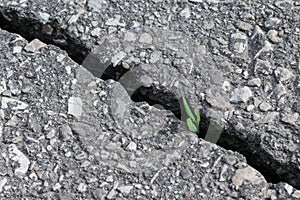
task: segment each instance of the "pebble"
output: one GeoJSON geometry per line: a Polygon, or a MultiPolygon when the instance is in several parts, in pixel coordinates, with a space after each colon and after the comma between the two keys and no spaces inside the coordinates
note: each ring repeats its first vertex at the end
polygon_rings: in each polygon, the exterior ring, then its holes
{"type": "Polygon", "coordinates": [[[128,195],[133,188],[133,186],[129,185],[131,186],[127,185],[129,186],[120,186],[116,189],[119,191],[123,194],[128,195]]]}
{"type": "Polygon", "coordinates": [[[271,106],[270,104],[266,102],[262,102],[259,106],[259,108],[260,110],[265,112],[270,110],[272,108],[272,104],[271,106]]]}
{"type": "Polygon", "coordinates": [[[127,146],[126,149],[130,151],[136,151],[137,147],[137,144],[135,142],[131,141],[127,146]]]}
{"type": "Polygon", "coordinates": [[[0,192],[2,192],[3,188],[8,181],[6,177],[4,177],[0,182],[0,192]]]}
{"type": "Polygon", "coordinates": [[[293,125],[294,124],[298,121],[299,115],[298,113],[295,113],[291,114],[283,114],[281,120],[286,123],[289,124],[293,125]]]}
{"type": "Polygon", "coordinates": [[[25,51],[29,52],[33,52],[31,53],[35,52],[41,48],[46,46],[48,45],[42,42],[38,39],[35,39],[33,40],[28,44],[24,47],[25,51]]]}
{"type": "Polygon", "coordinates": [[[9,106],[10,105],[12,110],[23,110],[27,108],[28,106],[29,105],[25,103],[18,100],[6,97],[2,97],[1,104],[1,108],[3,109],[7,109],[9,106]]]}
{"type": "Polygon", "coordinates": [[[248,81],[248,86],[259,87],[261,86],[261,79],[259,78],[254,78],[248,81]]]}
{"type": "Polygon", "coordinates": [[[273,28],[277,26],[277,25],[281,23],[281,19],[274,17],[270,17],[272,18],[267,19],[264,24],[266,28],[273,28]]]}
{"type": "Polygon", "coordinates": [[[132,32],[127,31],[124,36],[124,40],[127,41],[132,42],[136,40],[136,35],[132,32]]]}
{"type": "Polygon", "coordinates": [[[83,111],[82,110],[82,100],[78,97],[70,97],[68,101],[68,114],[72,115],[76,117],[80,117],[81,116],[83,111]]]}
{"type": "Polygon", "coordinates": [[[121,51],[119,52],[112,57],[111,61],[114,67],[118,65],[126,56],[127,54],[125,52],[121,51]]]}
{"type": "Polygon", "coordinates": [[[151,44],[152,42],[152,36],[148,33],[143,33],[140,37],[139,41],[140,43],[144,43],[151,44]]]}
{"type": "Polygon", "coordinates": [[[87,185],[84,183],[80,183],[77,188],[78,191],[82,193],[86,191],[87,189],[87,185]]]}
{"type": "Polygon", "coordinates": [[[192,173],[188,168],[184,168],[182,169],[181,169],[180,173],[181,177],[185,180],[190,179],[188,178],[192,177],[193,174],[192,173]]]}
{"type": "Polygon", "coordinates": [[[180,12],[180,16],[187,18],[190,18],[191,14],[190,9],[191,8],[187,7],[185,8],[180,12]]]}
{"type": "Polygon", "coordinates": [[[14,171],[15,175],[19,176],[23,176],[27,173],[29,166],[30,162],[28,158],[17,148],[15,144],[11,144],[8,146],[9,158],[12,160],[17,162],[18,164],[14,171]]]}
{"type": "Polygon", "coordinates": [[[248,47],[248,38],[246,34],[239,32],[237,33],[235,33],[231,35],[231,42],[232,48],[234,52],[240,54],[244,52],[248,47]]]}
{"type": "Polygon", "coordinates": [[[289,69],[281,67],[278,67],[276,71],[275,69],[275,75],[279,76],[280,77],[280,81],[283,82],[293,78],[294,77],[294,73],[289,70],[289,69]]]}
{"type": "Polygon", "coordinates": [[[244,103],[248,101],[251,96],[252,98],[252,92],[250,88],[246,86],[245,86],[241,88],[235,88],[232,93],[232,95],[230,99],[230,102],[233,103],[239,103],[243,102],[244,103]]]}
{"type": "Polygon", "coordinates": [[[275,30],[269,30],[267,34],[269,39],[274,43],[278,43],[282,41],[280,37],[278,37],[278,32],[275,30]]]}
{"type": "Polygon", "coordinates": [[[249,166],[248,166],[245,168],[236,170],[235,174],[232,178],[232,183],[237,187],[235,188],[239,188],[246,180],[255,185],[258,185],[262,183],[268,184],[267,183],[263,176],[257,171],[251,167],[249,166]]]}
{"type": "Polygon", "coordinates": [[[256,120],[260,119],[260,115],[256,113],[254,113],[252,114],[252,118],[254,121],[258,121],[256,120]]]}

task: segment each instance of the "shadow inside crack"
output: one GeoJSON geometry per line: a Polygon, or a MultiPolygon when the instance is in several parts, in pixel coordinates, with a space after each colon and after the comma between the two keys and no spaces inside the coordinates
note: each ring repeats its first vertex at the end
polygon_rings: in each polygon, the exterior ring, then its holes
{"type": "Polygon", "coordinates": [[[43,42],[47,44],[51,44],[59,47],[67,52],[68,54],[76,63],[81,64],[87,55],[88,55],[89,49],[87,48],[77,40],[68,35],[64,29],[60,28],[59,23],[55,20],[48,22],[50,23],[44,24],[40,23],[37,19],[31,18],[23,18],[21,13],[17,13],[17,11],[11,10],[0,10],[0,28],[9,32],[18,34],[30,42],[31,41],[36,38],[43,42]]]}

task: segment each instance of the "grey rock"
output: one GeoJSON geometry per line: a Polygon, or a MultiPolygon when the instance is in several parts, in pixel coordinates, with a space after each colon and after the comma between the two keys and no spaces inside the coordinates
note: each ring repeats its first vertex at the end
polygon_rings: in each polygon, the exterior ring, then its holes
{"type": "Polygon", "coordinates": [[[265,112],[271,110],[272,109],[272,105],[266,102],[262,102],[259,106],[260,110],[265,112]]]}
{"type": "Polygon", "coordinates": [[[249,87],[245,86],[241,88],[235,88],[232,93],[231,95],[230,102],[235,103],[242,103],[240,102],[246,103],[249,99],[249,98],[253,96],[252,93],[251,89],[249,87]]]}
{"type": "Polygon", "coordinates": [[[15,175],[18,176],[25,176],[28,170],[30,162],[28,158],[15,146],[17,145],[11,144],[8,147],[9,157],[11,160],[17,162],[15,163],[19,163],[15,166],[17,166],[14,171],[15,175]]]}
{"type": "Polygon", "coordinates": [[[72,115],[76,117],[80,117],[82,114],[83,110],[82,108],[83,104],[81,98],[77,97],[70,97],[68,101],[68,114],[72,115]]]}
{"type": "Polygon", "coordinates": [[[188,168],[185,168],[181,169],[180,173],[181,177],[185,180],[187,180],[192,177],[193,174],[192,173],[188,168]]]}
{"type": "Polygon", "coordinates": [[[42,42],[38,39],[35,39],[33,40],[29,43],[26,45],[24,49],[28,52],[35,52],[39,50],[41,48],[47,46],[46,44],[42,42]]]}
{"type": "Polygon", "coordinates": [[[119,191],[123,194],[128,195],[133,188],[134,187],[130,185],[126,185],[124,186],[120,186],[116,189],[119,191]]]}

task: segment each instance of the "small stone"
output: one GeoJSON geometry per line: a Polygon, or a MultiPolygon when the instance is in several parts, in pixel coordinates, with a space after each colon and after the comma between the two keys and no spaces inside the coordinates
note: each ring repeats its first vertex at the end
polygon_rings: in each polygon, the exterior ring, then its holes
{"type": "Polygon", "coordinates": [[[28,158],[15,146],[17,145],[11,144],[8,146],[9,158],[12,160],[17,162],[18,164],[14,171],[15,175],[19,176],[23,176],[27,173],[29,166],[30,162],[28,158]]]}
{"type": "Polygon", "coordinates": [[[251,96],[252,98],[252,92],[250,88],[246,86],[245,86],[241,88],[235,88],[232,93],[232,95],[230,99],[230,102],[233,103],[238,103],[242,102],[244,103],[248,101],[251,96]]]}
{"type": "Polygon", "coordinates": [[[191,14],[190,9],[191,8],[187,7],[185,8],[180,12],[180,16],[187,18],[190,18],[191,14]]]}
{"type": "Polygon", "coordinates": [[[271,41],[275,43],[279,43],[281,40],[282,39],[278,37],[278,32],[275,30],[270,30],[267,35],[268,35],[268,37],[271,41]]]}
{"type": "Polygon", "coordinates": [[[61,188],[61,184],[60,183],[56,183],[53,187],[54,192],[55,191],[60,189],[61,188]]]}
{"type": "Polygon", "coordinates": [[[28,106],[29,105],[25,103],[15,99],[4,97],[2,97],[1,104],[1,108],[4,109],[8,108],[9,107],[13,110],[23,110],[27,108],[28,106]]]}
{"type": "Polygon", "coordinates": [[[258,121],[256,120],[260,119],[260,115],[256,113],[254,113],[252,114],[252,118],[254,121],[258,121]]]}
{"type": "Polygon", "coordinates": [[[253,105],[248,105],[246,108],[247,111],[250,112],[253,110],[254,110],[255,106],[253,105]]]}
{"type": "Polygon", "coordinates": [[[272,104],[271,106],[270,104],[266,102],[262,102],[259,106],[259,108],[260,110],[265,112],[270,110],[272,108],[272,104]]]}
{"type": "Polygon", "coordinates": [[[3,188],[8,181],[6,177],[4,177],[0,182],[0,192],[2,192],[3,188]]]}
{"type": "Polygon", "coordinates": [[[281,120],[282,121],[288,124],[294,125],[292,124],[294,124],[298,121],[299,115],[298,113],[294,113],[292,114],[283,114],[281,120]]]}
{"type": "Polygon", "coordinates": [[[44,47],[48,45],[42,42],[38,39],[35,39],[33,40],[24,47],[24,49],[28,52],[34,52],[38,50],[43,47],[44,47]]]}
{"type": "Polygon", "coordinates": [[[154,63],[158,62],[161,58],[162,54],[160,51],[154,51],[150,56],[150,61],[149,59],[150,63],[154,63]]]}
{"type": "Polygon", "coordinates": [[[112,181],[114,180],[112,175],[108,175],[110,176],[107,176],[106,181],[110,183],[114,182],[112,181]]]}
{"type": "Polygon", "coordinates": [[[237,23],[238,28],[244,31],[251,31],[253,29],[253,25],[250,24],[245,22],[244,22],[241,21],[237,23]]]}
{"type": "Polygon", "coordinates": [[[281,19],[274,17],[270,17],[272,18],[267,19],[264,24],[266,28],[273,28],[277,26],[277,25],[281,23],[281,19]]]}
{"type": "Polygon", "coordinates": [[[152,36],[148,33],[143,33],[140,37],[139,42],[144,43],[151,44],[152,42],[152,36]]]}
{"type": "Polygon", "coordinates": [[[193,174],[192,173],[188,168],[183,168],[180,172],[181,177],[185,180],[190,179],[188,178],[192,177],[193,174]]]}
{"type": "Polygon", "coordinates": [[[121,51],[119,52],[112,57],[111,61],[114,67],[118,65],[126,56],[127,54],[125,52],[121,51]]]}
{"type": "Polygon", "coordinates": [[[283,82],[293,78],[294,76],[294,75],[289,69],[281,67],[278,67],[276,71],[275,69],[275,75],[279,77],[281,82],[283,82]]]}
{"type": "Polygon", "coordinates": [[[52,35],[53,31],[52,25],[51,27],[49,24],[47,24],[43,26],[42,29],[43,32],[49,35],[52,35]]]}
{"type": "Polygon", "coordinates": [[[68,101],[68,114],[72,115],[76,117],[80,117],[82,114],[82,100],[78,97],[70,97],[68,101]]]}
{"type": "Polygon", "coordinates": [[[274,91],[274,94],[277,99],[281,98],[283,95],[287,94],[287,92],[283,84],[280,83],[278,84],[277,85],[273,91],[274,91]]]}
{"type": "Polygon", "coordinates": [[[98,26],[96,29],[95,27],[95,29],[91,31],[91,35],[95,37],[98,36],[100,36],[101,30],[98,26]]]}
{"type": "Polygon", "coordinates": [[[231,35],[231,47],[235,53],[241,54],[242,53],[248,48],[248,38],[246,34],[238,32],[239,33],[235,33],[231,35]]]}
{"type": "Polygon", "coordinates": [[[236,188],[239,188],[246,180],[253,184],[258,185],[262,183],[268,184],[267,183],[263,176],[257,171],[251,167],[249,166],[248,166],[245,168],[236,170],[236,172],[234,176],[232,177],[232,181],[236,188]]]}
{"type": "Polygon", "coordinates": [[[120,186],[116,189],[119,191],[123,194],[128,195],[133,188],[133,186],[120,186]]]}
{"type": "Polygon", "coordinates": [[[24,47],[19,46],[15,46],[13,49],[13,53],[16,54],[17,53],[21,53],[23,48],[24,47]]]}
{"type": "Polygon", "coordinates": [[[291,195],[297,199],[300,199],[300,190],[297,190],[291,195]]]}
{"type": "Polygon", "coordinates": [[[286,183],[285,183],[284,187],[288,194],[291,195],[293,191],[293,187],[290,185],[286,183]]]}
{"type": "Polygon", "coordinates": [[[136,40],[136,35],[134,33],[127,31],[124,36],[124,40],[127,41],[132,42],[136,40]]]}
{"type": "Polygon", "coordinates": [[[83,183],[80,183],[77,188],[78,191],[82,193],[86,191],[87,187],[87,185],[83,183]]]}
{"type": "Polygon", "coordinates": [[[131,141],[127,146],[126,149],[130,151],[136,151],[137,147],[137,144],[136,143],[131,141]]]}
{"type": "Polygon", "coordinates": [[[50,14],[43,12],[39,12],[38,11],[37,16],[43,23],[44,24],[45,24],[49,21],[50,15],[50,14]]]}
{"type": "Polygon", "coordinates": [[[118,26],[125,27],[126,24],[125,23],[121,23],[120,21],[121,17],[120,15],[116,15],[115,18],[112,18],[108,19],[105,25],[112,26],[118,26]]]}
{"type": "Polygon", "coordinates": [[[261,86],[261,79],[259,78],[255,78],[251,79],[248,83],[248,86],[259,87],[261,86]]]}

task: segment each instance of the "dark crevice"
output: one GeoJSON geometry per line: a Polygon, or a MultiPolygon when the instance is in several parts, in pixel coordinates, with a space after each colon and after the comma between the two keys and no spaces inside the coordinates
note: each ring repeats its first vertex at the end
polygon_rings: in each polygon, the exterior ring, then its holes
{"type": "Polygon", "coordinates": [[[164,107],[164,109],[170,110],[178,119],[181,119],[181,114],[180,105],[179,101],[174,94],[163,87],[157,87],[153,85],[150,87],[140,87],[135,91],[131,97],[132,100],[136,102],[140,102],[144,101],[153,106],[154,105],[160,105],[164,107]]]}
{"type": "Polygon", "coordinates": [[[57,46],[66,51],[73,60],[79,64],[81,64],[87,55],[88,55],[89,49],[85,47],[85,46],[75,39],[71,37],[67,34],[65,30],[59,27],[59,23],[54,20],[49,23],[45,24],[40,23],[37,19],[20,18],[16,11],[10,10],[2,10],[0,13],[0,28],[9,32],[18,34],[30,42],[31,41],[36,38],[43,42],[47,44],[51,44],[57,46]]]}
{"type": "MultiPolygon", "coordinates": [[[[55,21],[55,20],[45,25],[39,22],[35,19],[20,18],[16,11],[9,10],[3,11],[0,12],[0,28],[8,31],[12,33],[17,33],[29,41],[37,38],[45,43],[55,45],[66,51],[73,60],[79,64],[83,62],[89,54],[89,49],[76,39],[68,35],[64,29],[60,28],[59,23],[55,21]]],[[[296,188],[300,189],[299,169],[291,163],[289,166],[282,166],[282,164],[275,160],[262,149],[261,150],[259,144],[251,143],[237,137],[239,135],[234,128],[230,128],[227,130],[223,130],[220,138],[217,143],[220,146],[226,149],[236,151],[244,155],[247,159],[248,164],[255,168],[257,170],[265,177],[267,181],[274,183],[284,181],[290,184],[296,188]]],[[[134,91],[131,97],[133,101],[138,102],[144,101],[152,105],[158,104],[173,112],[178,119],[181,119],[181,114],[180,103],[176,96],[166,88],[152,85],[151,87],[140,87],[134,91]]],[[[94,75],[105,80],[109,79],[113,79],[117,81],[129,71],[125,69],[120,65],[113,67],[111,64],[104,72],[95,70],[94,75]]],[[[210,124],[210,120],[203,111],[201,114],[201,121],[199,127],[199,137],[204,138],[210,124]]],[[[90,56],[91,58],[87,64],[87,69],[90,70],[88,67],[94,68],[98,66],[90,63],[97,62],[97,57],[90,56]]],[[[106,64],[101,64],[100,67],[106,67],[106,64]]],[[[132,85],[134,86],[134,80],[132,85]]]]}

